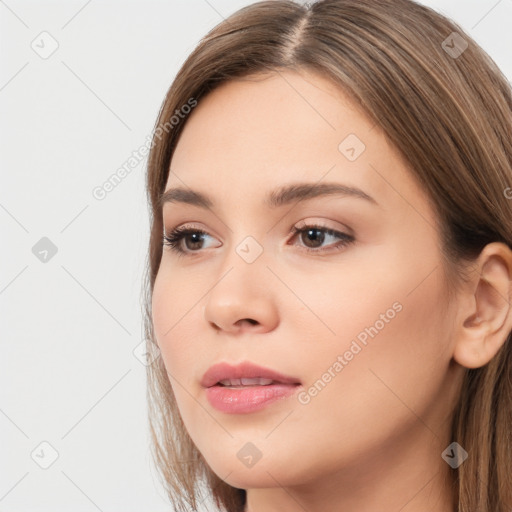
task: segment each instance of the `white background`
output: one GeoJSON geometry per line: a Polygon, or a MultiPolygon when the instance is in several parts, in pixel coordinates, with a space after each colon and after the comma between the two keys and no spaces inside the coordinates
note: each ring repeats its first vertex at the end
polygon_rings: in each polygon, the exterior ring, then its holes
{"type": "MultiPolygon", "coordinates": [[[[122,182],[101,201],[94,198],[91,191],[104,183],[149,137],[160,105],[180,65],[207,31],[237,9],[254,2],[238,0],[136,1],[40,1],[0,0],[0,227],[1,231],[0,296],[1,353],[0,362],[0,512],[65,511],[82,512],[156,512],[172,510],[150,464],[145,401],[145,367],[132,352],[143,340],[140,294],[149,230],[144,183],[145,161],[140,162],[122,182]],[[58,49],[47,60],[40,57],[30,45],[45,30],[58,42],[58,49]],[[44,264],[31,251],[42,237],[50,238],[58,252],[44,264]],[[45,470],[34,461],[50,461],[51,451],[42,441],[49,442],[59,457],[45,470]]],[[[511,79],[512,0],[447,1],[423,1],[456,21],[488,52],[511,79]]]]}

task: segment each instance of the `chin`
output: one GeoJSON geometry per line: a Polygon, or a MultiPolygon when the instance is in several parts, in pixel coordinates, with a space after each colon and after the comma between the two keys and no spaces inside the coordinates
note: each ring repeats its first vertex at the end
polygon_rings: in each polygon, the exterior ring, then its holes
{"type": "MultiPolygon", "coordinates": [[[[291,461],[294,457],[287,461],[283,460],[279,461],[271,457],[267,458],[263,457],[250,466],[241,461],[236,454],[228,459],[225,455],[218,455],[207,461],[209,467],[217,476],[233,487],[242,489],[257,488],[270,488],[279,485],[294,485],[304,477],[306,481],[311,476],[308,471],[301,475],[299,468],[291,461]]],[[[241,457],[243,460],[243,453],[241,457]]]]}
{"type": "Polygon", "coordinates": [[[262,467],[258,469],[254,467],[242,469],[238,468],[232,470],[228,477],[225,472],[222,476],[217,473],[216,474],[231,486],[239,489],[262,488],[269,488],[277,486],[276,480],[282,484],[280,475],[272,471],[272,468],[268,469],[262,467]]]}

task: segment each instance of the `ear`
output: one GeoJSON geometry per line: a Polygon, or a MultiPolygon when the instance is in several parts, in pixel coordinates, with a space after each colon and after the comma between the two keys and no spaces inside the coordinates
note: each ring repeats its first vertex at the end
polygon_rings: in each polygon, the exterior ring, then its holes
{"type": "Polygon", "coordinates": [[[512,291],[512,251],[507,245],[500,242],[494,242],[487,245],[481,252],[476,261],[472,262],[473,274],[471,280],[465,287],[459,302],[459,308],[454,333],[455,339],[453,357],[457,363],[466,368],[478,368],[488,363],[504,344],[512,329],[512,310],[511,305],[512,291]]]}

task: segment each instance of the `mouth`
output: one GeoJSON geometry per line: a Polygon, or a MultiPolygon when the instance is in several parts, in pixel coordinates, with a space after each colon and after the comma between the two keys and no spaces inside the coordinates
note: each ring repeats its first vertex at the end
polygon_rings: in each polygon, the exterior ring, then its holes
{"type": "Polygon", "coordinates": [[[272,379],[264,378],[243,378],[239,379],[224,379],[218,382],[216,385],[226,387],[235,388],[243,388],[257,386],[269,386],[275,384],[283,384],[283,383],[272,379]]]}
{"type": "Polygon", "coordinates": [[[293,395],[301,383],[297,378],[285,375],[270,369],[246,362],[235,366],[224,363],[217,364],[211,367],[204,375],[201,382],[206,391],[207,399],[214,408],[224,413],[238,414],[255,412],[279,400],[285,399],[293,395]]]}
{"type": "Polygon", "coordinates": [[[262,367],[249,362],[245,362],[237,365],[231,365],[225,362],[211,366],[201,380],[201,385],[206,388],[214,386],[221,386],[234,388],[260,386],[268,386],[277,384],[282,385],[301,385],[300,380],[294,377],[285,375],[269,368],[262,367]]]}

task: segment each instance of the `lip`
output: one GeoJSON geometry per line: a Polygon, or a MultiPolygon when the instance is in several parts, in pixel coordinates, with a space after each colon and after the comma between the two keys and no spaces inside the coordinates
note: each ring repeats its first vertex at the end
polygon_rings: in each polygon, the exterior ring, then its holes
{"type": "Polygon", "coordinates": [[[216,364],[209,368],[201,380],[201,385],[205,388],[207,399],[213,407],[222,412],[234,414],[251,413],[259,410],[278,400],[284,399],[294,394],[301,385],[300,379],[284,375],[271,369],[255,365],[249,362],[245,362],[234,366],[227,363],[216,364]],[[256,378],[258,377],[271,379],[277,382],[269,385],[237,387],[221,386],[219,380],[229,379],[256,378]]]}
{"type": "Polygon", "coordinates": [[[284,375],[271,369],[256,365],[250,362],[244,362],[234,366],[224,362],[213,365],[209,368],[203,376],[201,380],[201,385],[206,388],[216,385],[220,380],[228,379],[255,378],[259,377],[271,379],[281,384],[301,384],[299,379],[289,376],[284,375]]]}

